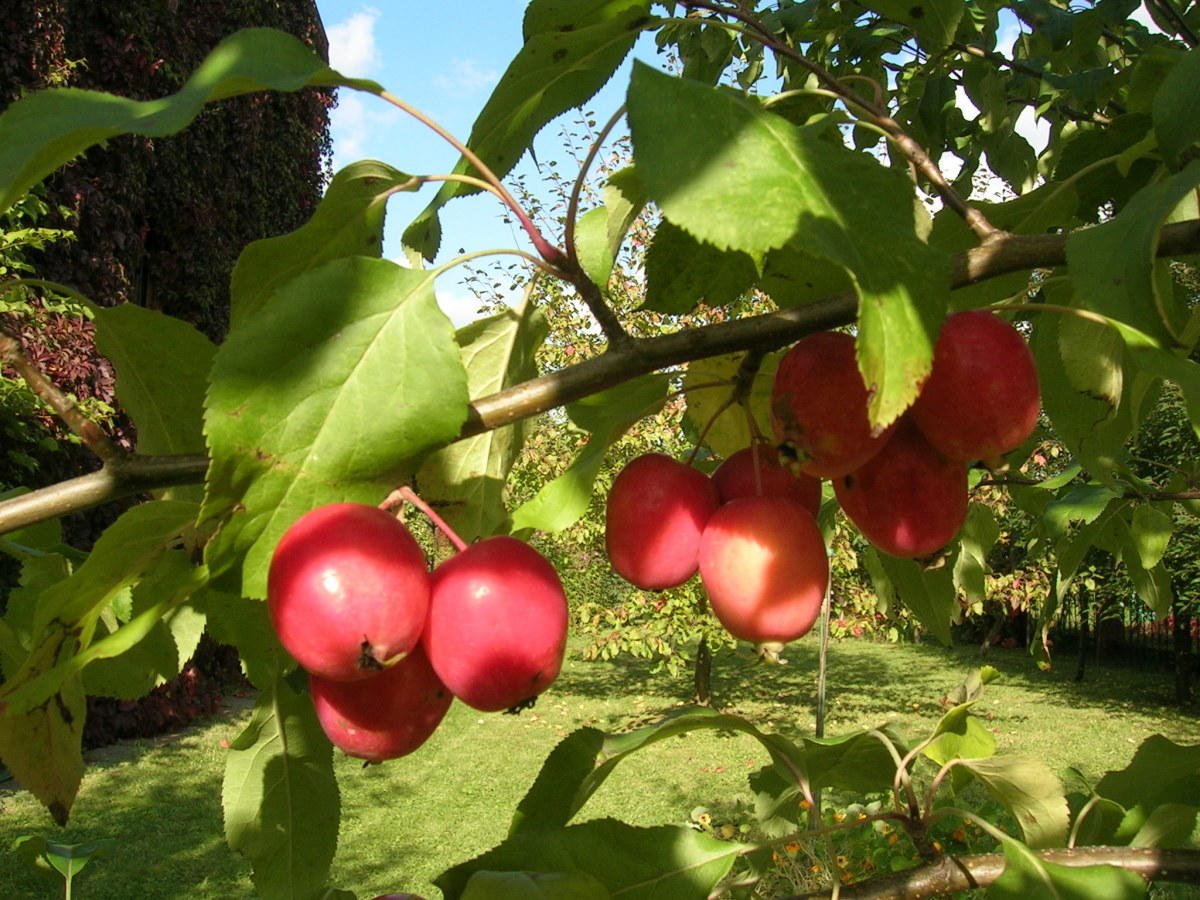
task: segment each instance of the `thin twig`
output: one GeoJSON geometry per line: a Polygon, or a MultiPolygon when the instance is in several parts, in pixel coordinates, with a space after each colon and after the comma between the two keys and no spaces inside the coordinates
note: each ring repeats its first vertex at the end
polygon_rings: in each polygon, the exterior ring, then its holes
{"type": "Polygon", "coordinates": [[[457,150],[479,174],[481,178],[495,189],[495,193],[513,213],[532,242],[537,253],[552,266],[558,266],[566,255],[546,239],[523,208],[504,186],[500,178],[464,143],[426,114],[386,90],[379,95],[382,99],[403,111],[427,127],[457,150]]]}

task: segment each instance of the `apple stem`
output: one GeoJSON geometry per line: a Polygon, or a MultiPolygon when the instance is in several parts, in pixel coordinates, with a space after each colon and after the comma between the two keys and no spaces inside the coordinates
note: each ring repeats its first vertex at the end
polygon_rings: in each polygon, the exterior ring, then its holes
{"type": "Polygon", "coordinates": [[[380,508],[386,510],[394,507],[403,502],[408,502],[426,515],[437,528],[442,532],[458,551],[464,551],[468,545],[461,538],[435,511],[408,486],[404,485],[394,491],[380,504],[380,508]]]}
{"type": "Polygon", "coordinates": [[[706,423],[697,438],[695,445],[688,457],[686,465],[693,466],[697,455],[709,431],[717,420],[728,408],[734,404],[735,400],[735,396],[731,396],[722,402],[706,423]]]}

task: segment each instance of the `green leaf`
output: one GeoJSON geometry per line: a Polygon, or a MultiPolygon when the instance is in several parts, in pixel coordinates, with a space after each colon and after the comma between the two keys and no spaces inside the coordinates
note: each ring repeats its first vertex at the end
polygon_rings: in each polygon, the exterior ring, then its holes
{"type": "Polygon", "coordinates": [[[780,308],[797,308],[853,289],[853,282],[845,269],[822,256],[808,252],[800,245],[801,241],[794,241],[784,247],[769,253],[763,265],[763,272],[756,286],[769,295],[780,308]]]}
{"type": "Polygon", "coordinates": [[[298,693],[288,682],[278,677],[270,689],[262,692],[249,725],[231,744],[222,787],[226,838],[231,848],[249,860],[253,868],[253,879],[259,898],[297,900],[322,897],[337,842],[341,802],[333,772],[332,747],[322,731],[307,694],[298,693]]]}
{"type": "Polygon", "coordinates": [[[1200,160],[1195,160],[1177,174],[1142,190],[1112,219],[1096,227],[1073,232],[1067,239],[1067,262],[1074,293],[1074,304],[1081,308],[1094,311],[1140,332],[1155,346],[1168,349],[1178,346],[1188,311],[1179,309],[1170,292],[1162,290],[1154,276],[1156,253],[1161,228],[1172,212],[1200,183],[1200,160]]]}
{"type": "Polygon", "coordinates": [[[265,597],[267,565],[275,543],[291,523],[315,506],[342,501],[378,503],[398,481],[411,474],[420,455],[457,437],[467,415],[466,377],[451,324],[438,307],[432,287],[433,272],[405,269],[383,260],[351,256],[325,264],[286,283],[245,327],[233,331],[216,355],[205,425],[212,455],[203,519],[221,519],[221,529],[207,549],[207,561],[215,577],[244,561],[242,589],[245,596],[265,597]]]}
{"type": "Polygon", "coordinates": [[[1178,60],[1163,79],[1153,101],[1152,116],[1160,147],[1171,164],[1177,164],[1183,152],[1200,138],[1200,93],[1195,89],[1200,80],[1200,48],[1192,48],[1178,60]]]}
{"type": "Polygon", "coordinates": [[[24,835],[17,838],[11,848],[31,862],[42,861],[69,883],[92,859],[113,855],[116,848],[116,841],[109,838],[73,844],[66,844],[50,841],[40,835],[24,835]]]}
{"type": "MultiPolygon", "coordinates": [[[[640,33],[655,21],[649,14],[650,0],[607,0],[578,22],[570,11],[561,13],[564,27],[550,27],[547,23],[560,20],[560,14],[534,14],[531,20],[539,27],[526,35],[526,41],[503,75],[473,125],[467,145],[496,176],[502,178],[511,171],[544,125],[568,110],[586,102],[610,79],[633,45],[640,33]]],[[[452,198],[474,193],[479,189],[459,182],[447,182],[402,236],[404,244],[432,260],[440,243],[440,227],[436,212],[452,198]]],[[[452,171],[457,174],[480,175],[468,161],[462,158],[452,171]]]]}
{"type": "Polygon", "coordinates": [[[742,251],[755,258],[795,241],[808,251],[847,270],[860,299],[858,355],[860,368],[871,394],[869,412],[873,423],[886,426],[910,405],[929,370],[934,335],[949,303],[949,256],[925,243],[917,233],[912,183],[866,155],[827,140],[819,130],[798,128],[732,91],[672,77],[635,62],[627,103],[639,176],[667,219],[717,249],[742,251]]]}
{"type": "Polygon", "coordinates": [[[0,211],[8,208],[40,180],[92,146],[124,133],[155,137],[176,133],[190,123],[208,103],[252,92],[268,90],[293,92],[309,86],[325,87],[344,86],[375,93],[383,90],[372,82],[348,79],[333,70],[299,39],[278,30],[259,28],[237,31],[214,48],[177,93],[159,100],[135,101],[100,92],[66,88],[33,92],[14,102],[0,117],[0,211]]]}
{"type": "Polygon", "coordinates": [[[972,699],[954,707],[944,714],[934,731],[934,740],[921,752],[940,766],[955,758],[976,759],[991,757],[995,754],[996,745],[994,735],[969,711],[976,701],[972,699]]]}
{"type": "Polygon", "coordinates": [[[899,598],[916,617],[922,627],[948,647],[952,642],[950,627],[951,621],[957,610],[957,601],[951,571],[945,567],[932,570],[923,569],[919,564],[911,560],[899,559],[872,549],[868,551],[877,555],[879,563],[899,598]]]}
{"type": "Polygon", "coordinates": [[[1152,568],[1161,562],[1174,529],[1174,522],[1169,514],[1151,505],[1141,504],[1134,508],[1130,524],[1130,530],[1141,564],[1146,568],[1152,568]]]}
{"type": "MultiPolygon", "coordinates": [[[[500,531],[508,520],[503,501],[507,476],[525,440],[526,423],[519,422],[453,444],[429,455],[416,476],[421,497],[434,506],[467,543],[500,531]]],[[[549,331],[544,315],[527,299],[521,306],[472,323],[456,332],[471,397],[483,397],[537,376],[535,354],[549,331]]]]}
{"type": "Polygon", "coordinates": [[[988,888],[987,897],[999,900],[1132,900],[1146,895],[1147,885],[1139,875],[1116,866],[1090,866],[1082,867],[1066,866],[1042,860],[1026,846],[1013,839],[1007,839],[1002,843],[1006,864],[1002,875],[988,888]]]}
{"type": "Polygon", "coordinates": [[[567,407],[567,413],[576,424],[590,432],[590,437],[566,472],[541,487],[535,496],[513,512],[513,533],[527,529],[555,532],[570,526],[585,513],[591,500],[593,484],[602,466],[607,449],[637,422],[661,408],[671,382],[671,375],[654,374],[635,379],[589,397],[567,407]]]}
{"type": "Polygon", "coordinates": [[[1009,756],[962,760],[960,766],[976,777],[1015,817],[1029,846],[1036,848],[1060,846],[1065,843],[1069,828],[1069,811],[1061,782],[1045,763],[1037,759],[1009,756]]]}
{"type": "Polygon", "coordinates": [[[203,429],[203,407],[208,375],[216,350],[211,341],[188,323],[167,315],[130,304],[99,309],[95,313],[97,347],[113,364],[116,376],[116,396],[136,426],[137,452],[149,455],[196,454],[205,452],[203,429]]]}
{"type": "Polygon", "coordinates": [[[38,630],[45,628],[54,620],[74,625],[80,622],[85,645],[89,638],[90,630],[101,610],[119,590],[135,582],[154,565],[158,558],[192,528],[198,509],[197,504],[181,501],[163,500],[145,503],[128,510],[100,536],[87,560],[67,579],[52,586],[43,593],[38,610],[38,630]]]}
{"type": "Polygon", "coordinates": [[[1063,316],[1058,327],[1059,350],[1064,372],[1074,390],[1111,408],[1113,414],[1122,399],[1124,383],[1124,342],[1119,333],[1105,324],[1076,316],[1063,316]]]}
{"type": "Polygon", "coordinates": [[[261,690],[269,689],[276,675],[277,661],[283,651],[269,617],[266,603],[210,588],[197,597],[196,605],[204,612],[209,633],[216,641],[237,647],[243,671],[254,686],[261,690]]]}
{"type": "Polygon", "coordinates": [[[1065,535],[1072,524],[1089,524],[1096,521],[1103,513],[1111,509],[1110,504],[1121,497],[1119,493],[1103,485],[1095,484],[1086,484],[1073,487],[1045,506],[1043,514],[1043,522],[1049,534],[1053,536],[1065,535]]]}
{"type": "Polygon", "coordinates": [[[584,801],[575,802],[576,793],[593,772],[600,761],[606,737],[605,733],[593,727],[582,727],[571,733],[557,744],[546,758],[534,783],[517,806],[508,832],[510,836],[520,833],[548,830],[566,825],[584,801]]]}
{"type": "Polygon", "coordinates": [[[585,213],[576,224],[575,237],[577,255],[585,272],[594,283],[604,289],[610,279],[621,245],[634,221],[645,206],[645,193],[634,167],[627,167],[611,175],[603,191],[604,205],[585,213]]]}
{"type": "Polygon", "coordinates": [[[399,191],[417,189],[419,182],[409,175],[381,162],[365,160],[352,163],[336,173],[311,218],[294,232],[252,242],[241,251],[231,277],[231,327],[236,328],[253,316],[283,284],[300,274],[332,260],[352,256],[381,257],[386,200],[399,191]]]}
{"type": "Polygon", "coordinates": [[[663,221],[657,229],[645,257],[645,308],[670,314],[682,315],[692,311],[700,303],[716,308],[731,303],[751,288],[757,278],[757,269],[750,255],[738,251],[720,250],[707,243],[702,243],[669,221],[663,221]]]}
{"type": "Polygon", "coordinates": [[[472,860],[449,869],[434,880],[447,900],[461,898],[471,875],[478,871],[539,872],[581,872],[590,875],[610,892],[632,900],[673,900],[708,896],[731,869],[742,847],[683,826],[636,827],[611,819],[598,819],[559,830],[521,833],[510,838],[497,847],[472,860]]]}
{"type": "Polygon", "coordinates": [[[1122,770],[1109,772],[1096,784],[1096,791],[1100,796],[1113,800],[1129,810],[1140,803],[1150,810],[1161,804],[1176,801],[1183,798],[1200,796],[1200,743],[1192,745],[1180,745],[1161,735],[1153,735],[1141,743],[1127,767],[1122,770]]]}
{"type": "Polygon", "coordinates": [[[79,657],[87,693],[94,695],[131,699],[142,696],[157,685],[176,676],[194,652],[205,627],[205,618],[190,608],[180,605],[203,585],[204,574],[194,568],[187,552],[172,549],[164,554],[133,590],[131,620],[93,643],[79,657]]]}
{"type": "MultiPolygon", "coordinates": [[[[1149,815],[1141,815],[1144,809],[1140,804],[1130,812],[1130,817],[1137,815],[1140,820],[1136,831],[1127,843],[1132,847],[1181,848],[1188,846],[1200,811],[1195,804],[1165,803],[1155,807],[1149,815]]],[[[1128,824],[1123,822],[1118,832],[1123,832],[1128,824]]]]}
{"type": "Polygon", "coordinates": [[[468,880],[461,900],[607,900],[611,895],[601,882],[583,872],[562,873],[506,872],[476,871],[468,880]]]}
{"type": "Polygon", "coordinates": [[[10,680],[0,687],[0,758],[15,778],[43,804],[60,826],[65,826],[83,775],[82,738],[87,703],[79,676],[64,678],[43,704],[22,708],[11,701],[11,690],[37,681],[44,674],[54,672],[61,658],[69,658],[78,645],[75,636],[60,626],[43,635],[41,641],[10,680]]]}
{"type": "Polygon", "coordinates": [[[911,27],[922,47],[929,53],[938,53],[946,49],[953,40],[965,8],[964,0],[869,0],[865,6],[896,22],[911,27]]]}
{"type": "Polygon", "coordinates": [[[742,717],[720,713],[707,707],[682,708],[658,722],[626,733],[605,735],[592,728],[581,728],[564,739],[549,755],[532,787],[518,806],[509,834],[544,832],[567,824],[606,780],[620,762],[632,754],[667,739],[698,730],[736,731],[754,737],[769,754],[776,768],[791,784],[807,783],[812,791],[828,788],[865,793],[889,788],[895,773],[895,764],[886,747],[874,736],[863,731],[826,739],[804,738],[799,746],[782,736],[762,732],[742,717]]]}
{"type": "MultiPolygon", "coordinates": [[[[697,431],[705,433],[704,443],[719,456],[725,458],[750,445],[751,433],[745,408],[740,405],[724,406],[732,397],[734,388],[732,383],[746,355],[740,353],[696,360],[688,364],[684,382],[687,399],[686,418],[697,431]],[[711,387],[701,387],[716,382],[730,382],[730,384],[711,387]]],[[[764,356],[752,386],[748,400],[759,434],[771,434],[770,402],[775,372],[784,353],[780,352],[764,356]]]]}
{"type": "Polygon", "coordinates": [[[971,502],[968,507],[967,516],[959,535],[960,547],[955,557],[953,569],[953,580],[957,589],[963,592],[969,601],[983,603],[987,597],[985,577],[988,570],[987,557],[1000,535],[1000,527],[991,508],[982,503],[971,502]]]}
{"type": "Polygon", "coordinates": [[[1141,549],[1126,521],[1122,519],[1115,526],[1118,539],[1121,545],[1121,558],[1134,585],[1138,595],[1155,614],[1160,617],[1166,616],[1171,610],[1174,595],[1170,574],[1161,563],[1148,567],[1142,562],[1141,549]]]}

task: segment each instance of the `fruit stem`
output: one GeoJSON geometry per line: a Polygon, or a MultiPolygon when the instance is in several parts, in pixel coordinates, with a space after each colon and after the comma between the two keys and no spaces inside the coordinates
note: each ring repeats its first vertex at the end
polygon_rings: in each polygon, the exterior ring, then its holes
{"type": "Polygon", "coordinates": [[[392,492],[380,505],[380,509],[389,510],[403,502],[407,502],[414,506],[427,516],[438,529],[447,537],[457,550],[461,552],[469,546],[461,538],[435,511],[408,486],[404,485],[392,492]]]}

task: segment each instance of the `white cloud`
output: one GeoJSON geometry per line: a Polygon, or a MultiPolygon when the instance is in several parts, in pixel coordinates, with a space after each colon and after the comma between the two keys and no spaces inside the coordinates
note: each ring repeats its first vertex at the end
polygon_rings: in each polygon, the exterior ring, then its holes
{"type": "Polygon", "coordinates": [[[381,13],[377,8],[365,7],[345,20],[327,29],[331,67],[350,77],[367,77],[380,62],[375,39],[375,28],[381,13]]]}
{"type": "Polygon", "coordinates": [[[476,60],[456,58],[449,65],[446,71],[434,77],[434,85],[443,91],[467,94],[472,94],[492,87],[499,79],[499,73],[493,69],[483,69],[476,60]]]}
{"type": "Polygon", "coordinates": [[[451,320],[455,328],[459,328],[481,317],[480,308],[481,302],[474,294],[466,290],[460,284],[443,288],[439,286],[436,291],[438,303],[442,310],[451,320]]]}

